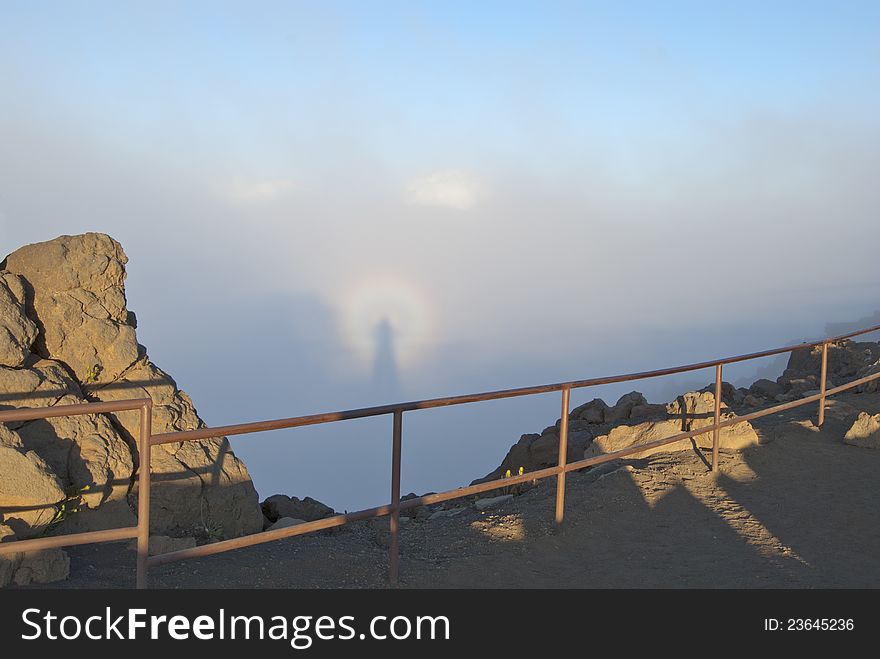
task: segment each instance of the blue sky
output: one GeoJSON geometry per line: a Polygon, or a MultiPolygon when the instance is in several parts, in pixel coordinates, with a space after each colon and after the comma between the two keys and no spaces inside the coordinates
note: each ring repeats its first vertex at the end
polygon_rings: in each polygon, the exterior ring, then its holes
{"type": "MultiPolygon", "coordinates": [[[[0,253],[63,233],[102,230],[121,240],[129,256],[128,300],[140,319],[139,335],[156,361],[178,378],[211,424],[374,403],[667,366],[823,334],[825,323],[852,321],[874,313],[880,279],[876,267],[880,157],[880,2],[734,2],[519,3],[515,2],[186,3],[0,2],[0,253]],[[375,378],[375,328],[386,320],[392,328],[395,378],[375,378]],[[286,390],[254,397],[255,382],[286,390]]],[[[462,473],[459,457],[433,456],[431,467],[412,465],[413,489],[445,488],[489,471],[520,432],[539,430],[556,418],[556,400],[543,411],[525,406],[467,423],[482,435],[478,449],[469,434],[437,421],[426,436],[477,452],[478,473],[462,473]]],[[[283,489],[282,476],[246,445],[239,448],[267,489],[283,489]]],[[[305,494],[320,495],[329,484],[299,471],[305,494]]],[[[659,400],[674,390],[674,384],[645,391],[659,400]]],[[[324,455],[317,439],[309,456],[324,455]]]]}

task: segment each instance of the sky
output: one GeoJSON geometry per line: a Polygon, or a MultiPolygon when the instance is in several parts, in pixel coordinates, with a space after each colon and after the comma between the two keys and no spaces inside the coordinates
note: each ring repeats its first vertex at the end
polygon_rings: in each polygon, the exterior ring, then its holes
{"type": "MultiPolygon", "coordinates": [[[[129,256],[127,294],[149,355],[188,391],[209,425],[328,411],[401,400],[569,380],[686,363],[822,336],[829,324],[856,323],[880,310],[876,261],[880,158],[880,4],[873,2],[238,2],[0,2],[0,253],[63,234],[102,230],[120,240],[129,256]]],[[[349,510],[387,500],[391,421],[386,418],[233,439],[261,494],[310,495],[349,510]]],[[[492,470],[521,433],[537,432],[560,416],[558,395],[405,415],[402,487],[419,493],[464,484],[492,470]]],[[[713,373],[638,383],[650,400],[666,401],[683,388],[704,386],[713,373]]],[[[742,383],[785,366],[770,360],[738,367],[728,378],[742,383]]],[[[572,403],[598,395],[613,403],[629,386],[576,393],[572,403]]]]}

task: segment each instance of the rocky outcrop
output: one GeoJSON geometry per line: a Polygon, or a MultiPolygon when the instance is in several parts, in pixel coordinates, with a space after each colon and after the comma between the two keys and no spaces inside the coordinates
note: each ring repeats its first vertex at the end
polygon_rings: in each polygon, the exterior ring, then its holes
{"type": "MultiPolygon", "coordinates": [[[[677,434],[713,425],[715,384],[696,392],[688,392],[669,404],[650,404],[640,392],[625,393],[612,407],[597,398],[576,407],[570,411],[567,461],[571,462],[671,437],[677,434]]],[[[756,380],[749,388],[737,387],[727,382],[721,382],[721,421],[735,418],[737,412],[742,414],[817,393],[820,388],[822,347],[803,347],[792,351],[785,372],[774,381],[764,378],[756,380]]],[[[556,424],[545,429],[539,434],[524,434],[510,449],[499,467],[475,483],[501,478],[506,472],[531,471],[554,466],[558,463],[559,431],[560,423],[558,419],[556,424]]],[[[844,340],[828,344],[827,387],[831,388],[880,371],[880,343],[844,340]]],[[[880,446],[880,416],[861,415],[844,438],[847,443],[862,446],[880,446]]],[[[719,434],[722,448],[741,449],[757,444],[760,440],[750,423],[742,422],[722,428],[719,434]]],[[[631,454],[632,458],[642,458],[655,453],[711,447],[712,433],[708,433],[631,454]]],[[[880,389],[880,378],[853,388],[857,392],[871,392],[880,389]]]]}
{"type": "MultiPolygon", "coordinates": [[[[257,495],[244,464],[234,456],[226,437],[199,441],[159,445],[152,448],[151,531],[173,536],[234,537],[262,530],[263,522],[257,495]]],[[[113,383],[93,385],[87,389],[91,397],[97,400],[108,401],[130,398],[149,398],[153,400],[152,432],[156,434],[205,427],[188,395],[178,389],[173,379],[144,356],[129,367],[113,383]]],[[[130,444],[134,445],[139,432],[139,414],[136,410],[109,414],[130,444]]],[[[137,497],[137,483],[133,483],[133,499],[137,497]]]]}
{"type": "MultiPolygon", "coordinates": [[[[59,549],[51,549],[35,552],[6,554],[0,557],[0,588],[5,587],[11,584],[21,586],[33,583],[47,583],[63,580],[69,576],[70,562],[67,553],[59,549]]],[[[2,541],[2,533],[0,533],[0,541],[2,541]]]]}
{"type": "Polygon", "coordinates": [[[74,236],[63,236],[47,242],[28,245],[10,254],[0,267],[21,276],[26,281],[28,315],[40,329],[34,351],[41,356],[63,362],[81,382],[111,382],[139,357],[133,318],[127,310],[124,286],[126,257],[120,244],[105,234],[88,233],[74,236]]]}
{"type": "MultiPolygon", "coordinates": [[[[666,406],[663,414],[642,422],[616,425],[606,434],[598,435],[585,451],[586,458],[640,445],[712,425],[714,421],[715,396],[711,392],[688,392],[666,406]]],[[[743,422],[722,428],[719,433],[719,444],[726,449],[740,449],[759,444],[759,438],[749,422],[743,422]]],[[[712,433],[707,433],[631,454],[632,458],[643,458],[656,453],[686,450],[696,447],[711,448],[713,439],[712,433]]],[[[720,419],[724,422],[736,416],[722,400],[720,419]]]]}
{"type": "Polygon", "coordinates": [[[21,366],[30,354],[30,349],[37,337],[38,333],[36,324],[25,314],[25,286],[23,278],[8,272],[0,272],[0,365],[4,366],[17,367],[21,366]]]}
{"type": "MultiPolygon", "coordinates": [[[[759,381],[752,385],[750,392],[765,400],[784,402],[812,393],[816,393],[820,388],[822,346],[816,346],[792,351],[786,368],[776,382],[778,389],[767,388],[766,381],[759,381]]],[[[880,371],[880,343],[845,340],[828,344],[827,373],[827,387],[830,388],[880,371]]],[[[854,390],[860,392],[872,392],[878,390],[878,379],[859,386],[854,390]]]]}
{"type": "Polygon", "coordinates": [[[310,497],[306,497],[301,500],[296,497],[291,497],[281,494],[277,494],[267,498],[262,504],[262,511],[268,521],[274,523],[283,518],[291,518],[303,521],[313,521],[336,515],[335,511],[330,507],[310,497]]]}
{"type": "MultiPolygon", "coordinates": [[[[631,392],[621,397],[614,406],[609,406],[599,398],[574,408],[569,415],[569,431],[567,447],[567,462],[572,462],[662,439],[710,425],[714,422],[714,394],[709,391],[688,392],[669,404],[650,404],[640,392],[631,392]]],[[[540,434],[525,434],[511,448],[497,469],[475,483],[500,478],[508,471],[517,474],[520,468],[527,472],[558,465],[560,420],[556,424],[547,428],[540,434]]],[[[720,432],[721,445],[728,449],[739,449],[758,444],[759,438],[748,421],[723,428],[720,432]]],[[[686,450],[696,447],[711,448],[712,434],[702,435],[631,454],[633,458],[646,457],[655,453],[686,450]]],[[[721,419],[727,420],[737,416],[724,400],[722,392],[721,419]]],[[[732,396],[735,389],[728,385],[728,394],[732,396]]]]}
{"type": "MultiPolygon", "coordinates": [[[[152,432],[159,433],[205,427],[188,396],[177,387],[173,379],[150,361],[145,348],[137,343],[135,316],[127,309],[124,285],[126,256],[120,244],[105,234],[90,233],[29,245],[11,253],[0,265],[0,409],[55,406],[87,402],[150,397],[153,401],[152,432]]],[[[86,415],[0,424],[0,524],[7,542],[46,532],[48,523],[54,520],[50,533],[64,533],[132,525],[137,521],[138,412],[124,412],[111,415],[86,415]]],[[[167,536],[212,539],[233,537],[262,530],[263,519],[255,490],[244,464],[234,456],[225,437],[210,440],[157,446],[152,450],[151,532],[167,536]]],[[[42,578],[32,564],[19,561],[10,580],[42,578]]]]}
{"type": "Polygon", "coordinates": [[[844,442],[851,445],[869,448],[880,448],[880,414],[870,415],[862,411],[851,427],[846,433],[844,437],[844,442]]]}

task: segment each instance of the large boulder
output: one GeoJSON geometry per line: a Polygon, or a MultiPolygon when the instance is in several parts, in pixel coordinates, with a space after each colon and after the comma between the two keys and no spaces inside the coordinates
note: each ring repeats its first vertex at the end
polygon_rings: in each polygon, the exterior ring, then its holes
{"type": "Polygon", "coordinates": [[[74,236],[62,236],[50,241],[28,245],[10,254],[0,267],[22,276],[27,281],[27,301],[28,313],[40,329],[35,351],[43,357],[61,361],[69,367],[80,382],[110,382],[139,358],[133,316],[127,312],[124,285],[126,256],[118,242],[104,234],[87,233],[74,236]]]}
{"type": "MultiPolygon", "coordinates": [[[[9,423],[21,439],[24,449],[34,452],[42,458],[70,494],[79,497],[82,507],[94,509],[109,501],[123,501],[128,493],[133,470],[133,460],[131,448],[105,415],[87,415],[65,416],[21,422],[9,423]]],[[[39,408],[88,402],[79,385],[61,363],[30,356],[23,368],[15,369],[0,367],[0,409],[23,407],[39,408]]]]}
{"type": "Polygon", "coordinates": [[[336,515],[335,511],[330,507],[308,496],[301,500],[296,497],[291,497],[281,494],[277,494],[267,498],[262,504],[263,513],[269,521],[275,523],[279,520],[286,518],[291,518],[301,521],[313,521],[336,515]]]}
{"type": "MultiPolygon", "coordinates": [[[[147,397],[153,400],[152,432],[159,433],[205,427],[188,396],[178,389],[173,379],[149,361],[145,348],[137,343],[134,314],[127,310],[124,285],[126,256],[118,242],[103,234],[89,233],[26,246],[7,256],[0,266],[0,345],[4,336],[2,328],[12,327],[13,344],[30,346],[35,354],[20,356],[13,345],[11,358],[0,357],[0,408],[39,407],[147,397]],[[20,320],[22,307],[37,334],[20,320]]],[[[74,532],[134,524],[137,497],[136,470],[138,465],[139,413],[135,411],[104,415],[85,415],[9,424],[23,443],[19,453],[37,455],[76,503],[77,511],[57,527],[57,532],[74,532]]],[[[244,464],[234,456],[225,437],[207,440],[157,446],[152,450],[151,530],[156,534],[217,539],[261,531],[263,520],[256,492],[244,464]]]]}
{"type": "Polygon", "coordinates": [[[25,286],[22,278],[10,272],[0,271],[0,365],[15,367],[21,366],[29,355],[32,346],[38,334],[37,325],[27,317],[25,310],[25,286]]]}
{"type": "MultiPolygon", "coordinates": [[[[238,536],[262,531],[263,521],[256,490],[244,465],[234,454],[226,437],[219,437],[205,440],[157,445],[151,451],[151,529],[155,532],[173,536],[191,536],[213,538],[238,536]]],[[[130,398],[149,398],[153,400],[152,433],[157,434],[205,427],[188,395],[179,389],[171,377],[144,357],[112,384],[91,386],[88,392],[102,402],[130,398]]],[[[109,415],[130,443],[135,444],[139,435],[139,411],[124,411],[109,415]]],[[[135,482],[132,493],[137,496],[137,487],[135,482]]]]}

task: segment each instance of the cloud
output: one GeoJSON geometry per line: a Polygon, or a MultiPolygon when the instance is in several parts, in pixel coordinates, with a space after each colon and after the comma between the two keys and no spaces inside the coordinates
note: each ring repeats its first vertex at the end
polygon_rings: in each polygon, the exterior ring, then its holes
{"type": "Polygon", "coordinates": [[[244,203],[275,201],[287,195],[298,187],[294,181],[285,179],[255,180],[236,179],[225,184],[221,189],[222,196],[235,202],[244,203]]]}
{"type": "Polygon", "coordinates": [[[444,207],[459,210],[467,210],[473,207],[478,199],[480,188],[479,184],[469,175],[459,170],[443,170],[414,180],[407,186],[406,191],[407,200],[411,203],[424,206],[444,207]]]}

